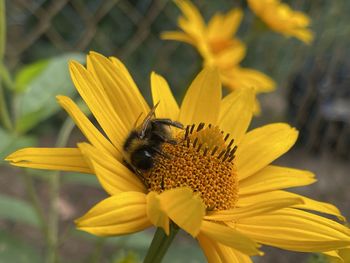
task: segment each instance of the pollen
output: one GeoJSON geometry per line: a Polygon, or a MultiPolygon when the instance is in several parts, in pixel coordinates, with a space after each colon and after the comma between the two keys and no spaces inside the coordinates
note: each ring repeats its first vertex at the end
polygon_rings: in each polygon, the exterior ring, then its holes
{"type": "Polygon", "coordinates": [[[177,144],[164,143],[162,147],[162,154],[158,155],[155,160],[155,166],[145,175],[145,179],[150,191],[155,191],[159,193],[169,189],[187,186],[200,195],[206,206],[207,210],[223,210],[233,208],[238,198],[238,181],[234,163],[234,154],[237,148],[233,143],[233,139],[229,140],[230,135],[222,132],[218,127],[209,125],[205,127],[203,123],[197,125],[187,126],[186,130],[176,136],[177,144]]]}

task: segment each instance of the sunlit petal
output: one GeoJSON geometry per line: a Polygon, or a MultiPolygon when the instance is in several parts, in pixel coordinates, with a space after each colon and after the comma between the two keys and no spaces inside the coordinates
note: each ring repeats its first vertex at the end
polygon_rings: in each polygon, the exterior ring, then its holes
{"type": "Polygon", "coordinates": [[[345,218],[335,206],[328,203],[321,202],[308,198],[304,196],[285,191],[272,191],[268,192],[250,195],[244,196],[240,196],[237,205],[241,207],[246,206],[253,205],[256,203],[275,200],[287,198],[297,198],[302,199],[303,203],[301,204],[297,204],[293,205],[294,208],[298,208],[306,210],[316,211],[318,212],[336,216],[340,220],[345,221],[345,218]]]}
{"type": "Polygon", "coordinates": [[[228,210],[213,212],[206,216],[205,219],[213,221],[229,221],[238,220],[242,218],[248,218],[253,216],[260,215],[274,211],[284,208],[299,204],[303,204],[303,200],[297,197],[284,198],[259,202],[249,205],[251,206],[238,207],[228,210]]]}
{"type": "Polygon", "coordinates": [[[111,142],[115,145],[117,149],[121,149],[124,141],[129,131],[128,131],[127,127],[120,118],[116,112],[115,109],[103,88],[90,72],[86,70],[83,66],[76,62],[70,62],[70,68],[71,76],[74,84],[80,94],[103,129],[106,133],[111,142]]]}
{"type": "Polygon", "coordinates": [[[219,77],[217,70],[210,68],[205,68],[199,73],[192,83],[187,91],[182,103],[180,112],[179,121],[186,125],[195,123],[197,124],[202,122],[207,123],[216,124],[219,116],[221,95],[221,85],[219,77]]]}
{"type": "Polygon", "coordinates": [[[105,138],[101,133],[90,121],[74,102],[68,97],[64,96],[56,96],[59,103],[67,112],[85,136],[90,142],[92,144],[98,148],[103,149],[110,153],[111,155],[115,156],[119,159],[121,159],[121,155],[120,151],[113,146],[108,139],[105,138]]]}
{"type": "Polygon", "coordinates": [[[209,238],[203,234],[199,234],[197,238],[207,258],[208,262],[209,263],[225,263],[229,262],[236,263],[252,263],[250,257],[229,247],[223,245],[209,238]]]}
{"type": "Polygon", "coordinates": [[[250,255],[255,255],[259,254],[258,247],[257,243],[243,234],[238,231],[234,229],[217,223],[211,222],[204,220],[202,224],[200,233],[224,245],[234,248],[239,251],[245,254],[250,255]]]}
{"type": "Polygon", "coordinates": [[[286,124],[280,123],[276,123],[274,124],[266,125],[248,132],[243,138],[238,147],[236,154],[237,157],[236,162],[239,177],[239,181],[252,175],[269,164],[276,159],[288,151],[294,144],[299,133],[293,128],[286,124]]]}
{"type": "Polygon", "coordinates": [[[104,152],[93,146],[86,143],[78,144],[79,148],[84,155],[86,159],[90,164],[99,181],[103,187],[110,195],[114,195],[126,191],[131,191],[146,192],[145,187],[139,179],[122,163],[116,159],[104,152]]]}
{"type": "MultiPolygon", "coordinates": [[[[329,219],[300,210],[290,208],[286,208],[269,213],[240,219],[234,226],[243,233],[263,244],[274,246],[289,250],[304,252],[317,252],[333,250],[342,247],[350,246],[350,230],[344,226],[329,219]]],[[[233,223],[226,223],[230,225],[233,223]]]]}
{"type": "Polygon", "coordinates": [[[236,144],[239,143],[246,132],[251,121],[253,113],[253,105],[255,94],[254,89],[240,89],[230,93],[224,98],[221,103],[220,110],[219,125],[222,130],[230,134],[232,139],[234,139],[236,144]]]}
{"type": "Polygon", "coordinates": [[[130,75],[124,67],[115,65],[111,60],[95,52],[90,52],[87,61],[87,65],[88,71],[92,73],[94,77],[100,84],[103,88],[116,112],[119,113],[119,116],[124,125],[129,129],[133,128],[136,120],[141,113],[148,114],[149,109],[141,94],[135,85],[130,75]]]}
{"type": "Polygon", "coordinates": [[[82,217],[76,220],[76,224],[78,229],[100,236],[111,236],[128,234],[143,230],[151,225],[151,222],[148,220],[146,210],[146,198],[145,194],[137,192],[124,192],[105,199],[96,205],[82,217]]]}
{"type": "Polygon", "coordinates": [[[25,148],[17,151],[7,156],[5,160],[10,162],[10,163],[15,166],[40,169],[53,170],[72,171],[84,173],[93,173],[89,166],[86,162],[80,150],[76,148],[25,148]]]}
{"type": "Polygon", "coordinates": [[[152,71],[151,78],[151,86],[153,102],[154,105],[159,102],[159,105],[157,106],[156,113],[157,118],[169,118],[173,120],[177,120],[179,113],[179,107],[171,91],[167,82],[163,77],[159,75],[152,71]]]}
{"type": "Polygon", "coordinates": [[[308,171],[295,169],[292,168],[269,165],[253,175],[247,178],[240,181],[240,195],[247,195],[256,194],[269,191],[299,186],[309,185],[315,182],[314,174],[308,171]]]}
{"type": "Polygon", "coordinates": [[[159,195],[160,202],[163,209],[172,221],[174,221],[179,227],[183,229],[194,237],[198,234],[200,230],[202,225],[202,221],[205,213],[205,206],[203,202],[199,196],[193,193],[193,192],[190,188],[184,187],[186,188],[177,188],[165,191],[159,195]]]}

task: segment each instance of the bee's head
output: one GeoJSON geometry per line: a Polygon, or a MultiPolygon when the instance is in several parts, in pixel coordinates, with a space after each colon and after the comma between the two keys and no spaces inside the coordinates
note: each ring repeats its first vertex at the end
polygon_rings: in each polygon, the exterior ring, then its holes
{"type": "Polygon", "coordinates": [[[146,145],[144,146],[139,148],[132,153],[131,157],[131,161],[134,166],[141,170],[146,171],[150,169],[154,166],[154,160],[153,160],[155,153],[151,148],[146,145]]]}

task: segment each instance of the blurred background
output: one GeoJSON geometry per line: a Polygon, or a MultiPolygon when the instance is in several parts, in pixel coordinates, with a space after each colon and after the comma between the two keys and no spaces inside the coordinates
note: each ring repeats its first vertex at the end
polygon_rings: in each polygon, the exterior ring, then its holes
{"type": "MultiPolygon", "coordinates": [[[[15,121],[14,125],[3,116],[0,131],[0,262],[65,262],[69,263],[78,262],[138,262],[148,249],[152,236],[152,230],[123,237],[103,239],[76,230],[72,221],[106,196],[95,177],[81,174],[48,172],[10,167],[2,160],[6,155],[17,149],[30,146],[54,147],[65,142],[71,146],[85,139],[58,106],[55,99],[56,94],[63,94],[74,98],[82,105],[72,85],[67,68],[67,62],[72,59],[84,62],[86,53],[91,50],[118,57],[126,64],[145,97],[150,101],[149,76],[152,70],[162,74],[168,81],[178,101],[182,100],[185,89],[201,68],[202,60],[192,47],[178,42],[159,40],[160,31],[177,29],[176,23],[179,11],[172,1],[158,0],[112,0],[108,1],[84,0],[7,0],[6,5],[6,18],[2,17],[0,28],[6,28],[6,47],[1,66],[1,83],[0,114],[6,109],[15,121]],[[68,134],[60,132],[62,125],[68,130],[68,134]]],[[[296,146],[275,163],[310,170],[316,173],[319,182],[311,186],[291,190],[319,200],[335,204],[349,219],[350,215],[350,161],[350,64],[349,60],[350,24],[350,1],[303,0],[285,1],[295,9],[303,11],[311,17],[315,40],[312,45],[308,46],[293,38],[286,38],[263,27],[243,1],[232,0],[204,1],[194,1],[206,18],[210,18],[216,11],[226,12],[236,6],[244,9],[244,19],[237,36],[249,47],[243,66],[260,70],[274,79],[279,84],[275,92],[260,96],[262,114],[254,120],[252,127],[273,122],[288,122],[300,129],[300,137],[296,146]]],[[[206,262],[197,243],[183,232],[176,240],[163,262],[206,262]]],[[[254,260],[259,263],[276,262],[328,262],[322,256],[303,253],[294,253],[265,247],[266,256],[254,260]]]]}

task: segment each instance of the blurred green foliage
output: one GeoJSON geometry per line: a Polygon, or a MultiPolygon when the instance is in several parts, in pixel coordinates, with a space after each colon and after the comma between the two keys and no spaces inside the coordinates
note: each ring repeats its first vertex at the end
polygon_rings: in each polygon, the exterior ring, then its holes
{"type": "Polygon", "coordinates": [[[0,255],[0,262],[5,262],[28,263],[40,263],[44,262],[43,259],[36,248],[27,242],[20,240],[10,233],[7,233],[3,231],[0,231],[0,246],[1,250],[0,255]]]}
{"type": "Polygon", "coordinates": [[[309,258],[306,263],[327,263],[329,262],[325,256],[321,254],[312,254],[309,258]]]}
{"type": "Polygon", "coordinates": [[[15,222],[28,225],[34,227],[38,227],[40,224],[36,213],[32,206],[27,202],[22,200],[7,196],[3,195],[0,195],[0,218],[10,220],[15,222]]]}
{"type": "Polygon", "coordinates": [[[81,54],[68,53],[60,56],[40,61],[25,67],[19,71],[15,78],[17,80],[15,83],[15,97],[16,117],[15,128],[16,132],[22,134],[28,131],[42,121],[48,118],[59,111],[60,108],[55,99],[56,95],[64,95],[72,97],[76,94],[76,92],[70,79],[67,65],[69,60],[75,60],[82,63],[86,58],[81,54]]]}

